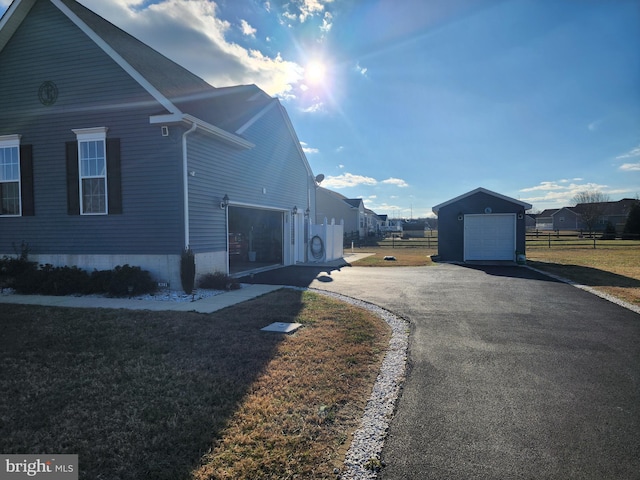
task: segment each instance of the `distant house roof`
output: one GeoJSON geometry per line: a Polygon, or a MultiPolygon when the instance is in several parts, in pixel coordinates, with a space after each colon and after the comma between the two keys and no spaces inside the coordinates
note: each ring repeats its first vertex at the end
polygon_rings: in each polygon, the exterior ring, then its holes
{"type": "Polygon", "coordinates": [[[610,216],[626,216],[634,203],[638,202],[638,200],[629,198],[626,198],[621,200],[613,202],[582,203],[577,204],[573,209],[578,214],[589,208],[590,209],[596,208],[602,211],[603,215],[610,216]]]}
{"type": "Polygon", "coordinates": [[[559,211],[561,209],[546,209],[539,213],[536,218],[545,218],[550,217],[559,211]]]}
{"type": "Polygon", "coordinates": [[[481,187],[480,187],[473,190],[452,199],[440,204],[433,207],[432,211],[437,214],[440,209],[444,207],[459,201],[469,196],[474,195],[478,193],[482,193],[496,197],[509,202],[521,205],[525,210],[531,209],[532,205],[522,201],[508,197],[481,187]]]}
{"type": "Polygon", "coordinates": [[[348,199],[348,198],[344,200],[344,201],[349,204],[355,208],[359,208],[360,205],[363,204],[363,200],[359,198],[353,199],[348,199]]]}

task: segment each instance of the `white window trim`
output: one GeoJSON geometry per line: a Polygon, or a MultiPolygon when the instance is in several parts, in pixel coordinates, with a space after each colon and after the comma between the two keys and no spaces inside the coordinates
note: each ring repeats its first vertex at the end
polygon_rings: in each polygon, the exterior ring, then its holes
{"type": "MultiPolygon", "coordinates": [[[[18,149],[18,200],[19,210],[17,214],[0,214],[0,218],[5,217],[18,217],[22,216],[22,198],[21,165],[20,150],[21,134],[12,134],[10,135],[4,135],[0,136],[0,148],[10,148],[17,147],[18,149]]],[[[8,182],[1,182],[4,183],[10,183],[8,182]]],[[[11,181],[12,184],[15,181],[11,181]]]]}
{"type": "Polygon", "coordinates": [[[106,135],[109,127],[90,127],[92,128],[72,129],[73,133],[76,134],[76,138],[78,143],[78,171],[79,197],[80,215],[92,216],[101,215],[107,215],[109,210],[107,162],[106,151],[106,135]],[[82,166],[81,143],[91,141],[103,141],[104,149],[105,172],[104,176],[105,184],[105,212],[84,212],[83,191],[82,180],[90,177],[83,177],[82,172],[82,166]]]}

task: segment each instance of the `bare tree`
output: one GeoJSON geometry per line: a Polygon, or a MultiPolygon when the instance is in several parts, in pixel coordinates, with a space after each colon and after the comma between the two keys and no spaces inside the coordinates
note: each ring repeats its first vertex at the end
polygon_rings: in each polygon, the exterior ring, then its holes
{"type": "Polygon", "coordinates": [[[575,211],[580,214],[581,218],[590,234],[593,232],[600,219],[604,215],[606,208],[606,203],[610,201],[609,195],[596,190],[584,190],[586,191],[579,192],[572,198],[575,203],[575,211]]]}

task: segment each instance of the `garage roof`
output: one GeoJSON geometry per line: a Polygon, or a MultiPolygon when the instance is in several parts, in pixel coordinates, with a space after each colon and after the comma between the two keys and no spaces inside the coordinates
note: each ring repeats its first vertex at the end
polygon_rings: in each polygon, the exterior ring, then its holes
{"type": "Polygon", "coordinates": [[[478,188],[466,193],[440,204],[433,207],[432,210],[436,215],[441,208],[447,206],[469,196],[473,195],[477,193],[484,193],[521,206],[525,210],[531,209],[532,205],[528,203],[515,199],[500,194],[486,189],[478,186],[478,188]]]}

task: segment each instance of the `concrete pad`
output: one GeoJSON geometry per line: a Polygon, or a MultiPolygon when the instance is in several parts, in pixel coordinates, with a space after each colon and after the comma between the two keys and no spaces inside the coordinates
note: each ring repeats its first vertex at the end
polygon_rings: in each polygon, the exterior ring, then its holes
{"type": "Polygon", "coordinates": [[[266,327],[262,328],[261,331],[269,332],[284,333],[291,333],[295,331],[303,325],[298,323],[274,322],[266,327]]]}

